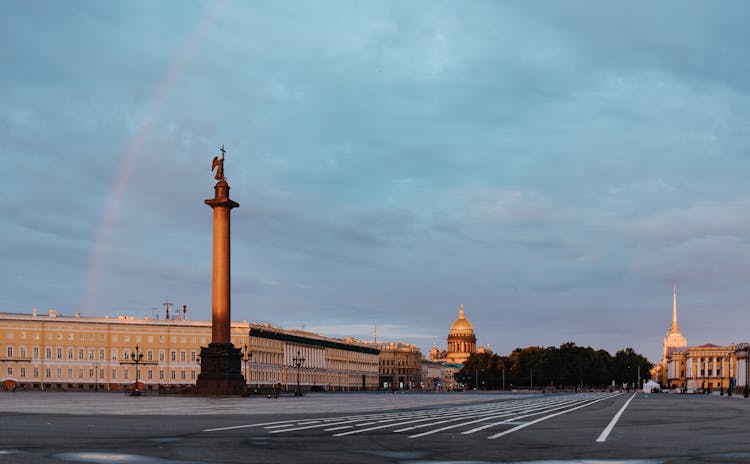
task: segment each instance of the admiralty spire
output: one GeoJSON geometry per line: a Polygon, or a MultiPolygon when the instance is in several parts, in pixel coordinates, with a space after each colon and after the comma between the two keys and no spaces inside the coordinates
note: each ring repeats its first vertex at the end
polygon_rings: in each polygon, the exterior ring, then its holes
{"type": "Polygon", "coordinates": [[[685,337],[680,330],[677,317],[677,306],[676,287],[674,287],[672,313],[672,321],[669,330],[666,335],[663,342],[663,356],[661,362],[656,366],[652,372],[652,377],[658,381],[663,385],[668,385],[667,358],[673,351],[683,349],[687,347],[687,342],[685,337]]]}
{"type": "Polygon", "coordinates": [[[677,305],[676,288],[674,286],[672,316],[672,320],[670,328],[664,340],[663,347],[663,354],[666,359],[666,357],[671,348],[685,348],[687,345],[686,339],[680,330],[677,317],[677,305]]]}

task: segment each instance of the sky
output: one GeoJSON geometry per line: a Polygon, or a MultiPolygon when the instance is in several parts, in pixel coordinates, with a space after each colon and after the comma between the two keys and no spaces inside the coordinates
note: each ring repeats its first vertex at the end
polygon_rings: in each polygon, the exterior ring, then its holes
{"type": "Polygon", "coordinates": [[[750,240],[750,6],[745,2],[641,1],[415,2],[75,1],[0,2],[0,311],[28,313],[34,308],[71,315],[148,317],[166,301],[187,306],[189,319],[210,319],[212,210],[202,201],[213,196],[212,158],[226,146],[225,174],[239,208],[232,210],[232,318],[371,341],[375,325],[379,339],[414,343],[426,353],[435,342],[441,348],[462,303],[480,343],[503,355],[525,346],[555,346],[568,342],[614,352],[629,346],[657,363],[671,319],[673,287],[677,286],[679,323],[690,345],[748,341],[750,240]]]}

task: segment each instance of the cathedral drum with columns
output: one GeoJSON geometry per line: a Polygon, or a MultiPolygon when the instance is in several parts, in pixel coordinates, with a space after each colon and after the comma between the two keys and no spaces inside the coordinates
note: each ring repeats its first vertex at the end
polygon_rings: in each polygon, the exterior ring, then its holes
{"type": "Polygon", "coordinates": [[[434,345],[430,352],[430,360],[450,363],[452,364],[461,365],[466,362],[472,353],[483,353],[489,350],[489,344],[486,348],[480,345],[478,350],[476,346],[476,336],[471,323],[465,316],[465,309],[461,304],[458,317],[451,326],[447,339],[447,350],[440,350],[434,345]]]}

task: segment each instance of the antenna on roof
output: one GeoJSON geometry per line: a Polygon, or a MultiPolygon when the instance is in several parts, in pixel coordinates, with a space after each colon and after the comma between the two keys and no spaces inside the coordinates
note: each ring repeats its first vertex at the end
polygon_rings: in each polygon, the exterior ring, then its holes
{"type": "Polygon", "coordinates": [[[162,305],[164,306],[166,314],[166,318],[164,319],[169,320],[170,318],[170,310],[173,305],[173,304],[169,302],[168,297],[165,302],[162,305]]]}

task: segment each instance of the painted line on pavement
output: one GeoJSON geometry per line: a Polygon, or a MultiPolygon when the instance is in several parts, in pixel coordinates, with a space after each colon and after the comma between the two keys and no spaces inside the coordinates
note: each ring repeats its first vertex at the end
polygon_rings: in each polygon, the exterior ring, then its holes
{"type": "Polygon", "coordinates": [[[558,402],[547,404],[540,404],[539,407],[529,407],[525,409],[519,408],[509,411],[504,411],[503,414],[497,414],[480,418],[475,420],[452,425],[409,436],[409,438],[417,438],[436,433],[485,421],[498,418],[512,416],[516,414],[523,414],[500,422],[496,422],[467,431],[461,432],[464,435],[473,433],[497,425],[504,424],[509,421],[540,414],[547,412],[556,410],[574,403],[580,402],[580,400],[567,400],[569,401],[558,402]]]}
{"type": "Polygon", "coordinates": [[[253,424],[249,424],[234,426],[216,428],[206,429],[202,430],[202,432],[209,432],[229,430],[245,428],[256,427],[289,422],[290,421],[277,421],[275,422],[259,423],[253,424]]]}
{"type": "Polygon", "coordinates": [[[596,403],[608,399],[618,396],[616,395],[614,396],[608,396],[562,411],[549,415],[515,427],[508,430],[488,437],[488,439],[495,439],[517,431],[526,427],[557,416],[571,412],[596,403]]]}
{"type": "Polygon", "coordinates": [[[630,403],[635,397],[637,393],[633,393],[633,394],[625,403],[621,408],[615,415],[607,426],[602,432],[599,437],[594,441],[598,442],[605,442],[611,432],[621,416],[627,407],[630,403]]]}

